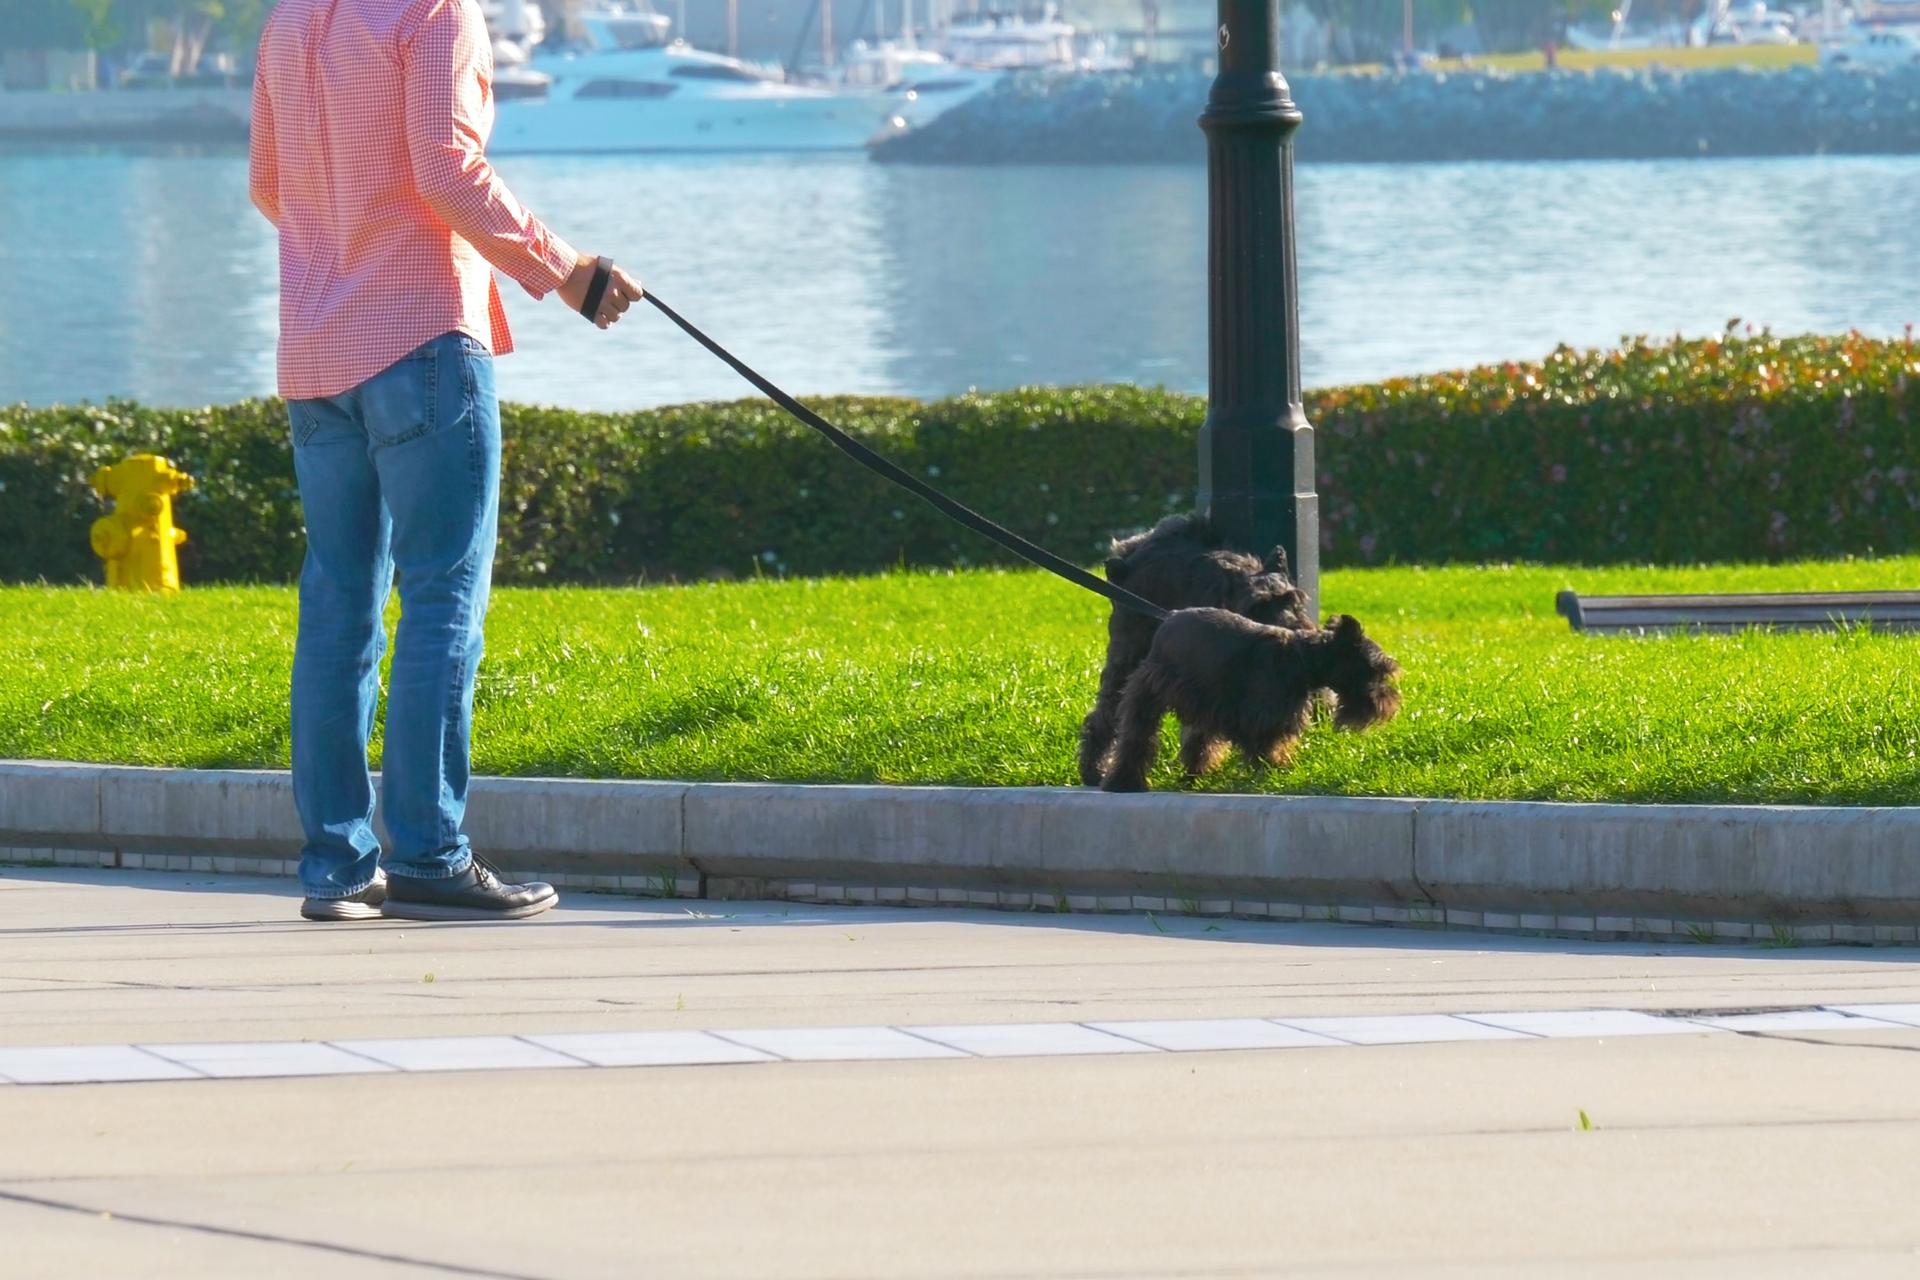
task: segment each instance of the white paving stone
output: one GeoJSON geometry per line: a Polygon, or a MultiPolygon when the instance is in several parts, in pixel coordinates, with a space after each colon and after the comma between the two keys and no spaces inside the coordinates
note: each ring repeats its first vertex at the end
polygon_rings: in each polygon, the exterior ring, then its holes
{"type": "Polygon", "coordinates": [[[511,1036],[455,1037],[403,1039],[344,1040],[329,1042],[351,1053],[371,1058],[403,1071],[425,1071],[577,1068],[589,1065],[585,1061],[511,1036]]]}
{"type": "Polygon", "coordinates": [[[1482,1013],[1111,1021],[1096,1023],[964,1024],[899,1028],[885,1026],[561,1033],[551,1035],[365,1039],[357,1040],[0,1048],[0,1084],[73,1083],[437,1071],[736,1064],[784,1061],[866,1061],[963,1057],[1073,1056],[1171,1051],[1219,1051],[1551,1038],[1595,1038],[1744,1031],[1890,1030],[1920,1027],[1920,1003],[1794,1009],[1763,1013],[1666,1017],[1630,1010],[1517,1011],[1482,1013]]]}
{"type": "Polygon", "coordinates": [[[394,1069],[323,1042],[249,1042],[154,1045],[140,1046],[149,1052],[215,1078],[268,1077],[380,1073],[394,1069]]]}
{"type": "Polygon", "coordinates": [[[606,1067],[732,1064],[775,1060],[768,1054],[700,1031],[638,1031],[613,1033],[570,1033],[522,1037],[533,1043],[606,1067]]]}
{"type": "Polygon", "coordinates": [[[1136,1040],[1170,1051],[1201,1051],[1315,1047],[1345,1047],[1341,1041],[1273,1021],[1249,1018],[1237,1019],[1102,1022],[1085,1024],[1092,1028],[1136,1040]]]}
{"type": "Polygon", "coordinates": [[[1585,1011],[1480,1013],[1457,1015],[1461,1018],[1505,1029],[1548,1038],[1589,1038],[1674,1034],[1703,1034],[1707,1029],[1688,1019],[1656,1016],[1631,1010],[1583,1010],[1585,1011]]]}
{"type": "Polygon", "coordinates": [[[1920,1003],[1896,1003],[1892,1004],[1835,1005],[1825,1007],[1840,1012],[1861,1017],[1869,1017],[1903,1025],[1920,1027],[1920,1003]]]}
{"type": "Polygon", "coordinates": [[[1695,1018],[1697,1023],[1731,1031],[1756,1031],[1769,1032],[1802,1031],[1886,1030],[1903,1026],[1899,1022],[1868,1016],[1855,1016],[1821,1007],[1771,1012],[1695,1018]]]}
{"type": "Polygon", "coordinates": [[[1053,1056],[1156,1052],[1151,1046],[1104,1033],[1076,1023],[1028,1023],[1024,1024],[977,1024],[912,1027],[914,1033],[967,1052],[986,1057],[1053,1056]]]}
{"type": "Polygon", "coordinates": [[[1410,1015],[1336,1016],[1274,1019],[1281,1024],[1324,1035],[1351,1044],[1375,1045],[1531,1038],[1523,1033],[1441,1014],[1416,1014],[1410,1015]]]}
{"type": "Polygon", "coordinates": [[[719,1033],[724,1039],[786,1059],[800,1061],[871,1060],[966,1057],[963,1051],[888,1027],[845,1027],[841,1028],[799,1028],[732,1030],[719,1033]]]}
{"type": "Polygon", "coordinates": [[[0,1048],[0,1076],[18,1084],[41,1084],[171,1080],[200,1078],[198,1072],[127,1045],[0,1048]]]}

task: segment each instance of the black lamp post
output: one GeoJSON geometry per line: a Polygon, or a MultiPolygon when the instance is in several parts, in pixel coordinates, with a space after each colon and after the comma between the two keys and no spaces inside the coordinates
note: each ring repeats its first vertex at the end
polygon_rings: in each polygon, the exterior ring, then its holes
{"type": "Polygon", "coordinates": [[[1302,410],[1291,136],[1302,120],[1278,67],[1277,0],[1219,0],[1219,71],[1199,123],[1208,136],[1210,405],[1200,438],[1200,501],[1230,545],[1263,553],[1276,544],[1285,548],[1297,583],[1318,613],[1318,517],[1313,432],[1302,410]]]}

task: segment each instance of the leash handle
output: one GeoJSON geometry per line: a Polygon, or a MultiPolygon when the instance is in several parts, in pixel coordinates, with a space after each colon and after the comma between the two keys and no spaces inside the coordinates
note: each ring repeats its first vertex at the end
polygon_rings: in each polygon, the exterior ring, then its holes
{"type": "Polygon", "coordinates": [[[677,326],[795,417],[863,466],[915,494],[958,523],[995,542],[1030,563],[1105,598],[1117,606],[1161,621],[1170,613],[1131,591],[1098,577],[997,524],[921,480],[842,431],[759,374],[671,308],[650,290],[643,297],[677,326]]]}
{"type": "Polygon", "coordinates": [[[580,308],[580,314],[591,322],[597,320],[599,309],[610,283],[614,265],[610,257],[600,256],[596,260],[589,285],[580,308]]]}

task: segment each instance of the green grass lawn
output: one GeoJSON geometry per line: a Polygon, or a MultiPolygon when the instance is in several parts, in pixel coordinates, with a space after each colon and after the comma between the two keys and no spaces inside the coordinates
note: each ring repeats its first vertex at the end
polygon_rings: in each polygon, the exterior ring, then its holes
{"type": "MultiPolygon", "coordinates": [[[[972,572],[619,590],[522,590],[497,592],[477,698],[476,769],[490,774],[1005,785],[1073,783],[1074,737],[1094,689],[1104,641],[1104,603],[1039,573],[972,572]]],[[[1518,567],[1360,570],[1327,575],[1325,610],[1357,613],[1406,668],[1400,720],[1361,736],[1316,724],[1291,770],[1261,772],[1235,761],[1207,782],[1214,789],[1473,798],[1910,804],[1920,799],[1920,639],[1855,632],[1630,639],[1576,636],[1552,610],[1554,592],[1893,588],[1920,582],[1920,557],[1777,567],[1658,570],[1518,567]]],[[[76,589],[2,588],[0,600],[0,756],[194,766],[285,766],[289,757],[285,694],[296,615],[289,588],[199,588],[169,600],[76,589]]]]}

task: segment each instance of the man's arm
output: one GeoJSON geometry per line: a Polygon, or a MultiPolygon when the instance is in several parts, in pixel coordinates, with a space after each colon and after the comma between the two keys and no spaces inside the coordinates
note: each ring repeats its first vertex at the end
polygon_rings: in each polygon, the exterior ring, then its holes
{"type": "Polygon", "coordinates": [[[249,189],[252,201],[264,216],[277,226],[280,222],[279,185],[277,146],[270,96],[267,92],[264,65],[257,65],[253,86],[250,135],[249,189]]]}
{"type": "Polygon", "coordinates": [[[566,284],[581,266],[581,257],[520,205],[485,157],[480,123],[486,110],[485,55],[487,37],[483,18],[471,0],[432,0],[406,42],[403,55],[404,89],[409,153],[416,189],[428,206],[486,260],[538,298],[566,284]]]}

